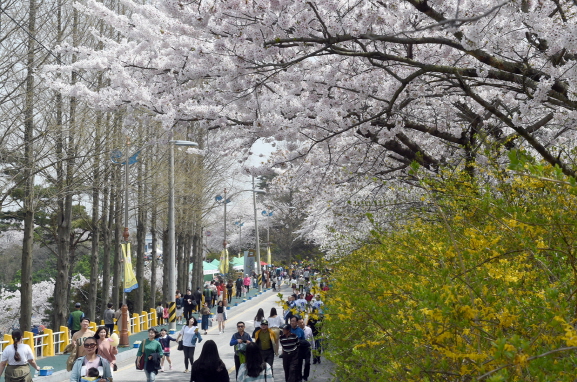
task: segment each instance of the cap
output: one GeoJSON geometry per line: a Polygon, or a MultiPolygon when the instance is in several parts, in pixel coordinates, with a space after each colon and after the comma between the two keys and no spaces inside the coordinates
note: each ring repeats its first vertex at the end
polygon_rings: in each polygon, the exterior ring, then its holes
{"type": "Polygon", "coordinates": [[[76,309],[77,308],[81,307],[81,305],[78,301],[75,305],[76,309]]]}
{"type": "Polygon", "coordinates": [[[282,329],[285,330],[290,330],[291,328],[291,326],[287,324],[286,324],[282,326],[282,329]]]}
{"type": "Polygon", "coordinates": [[[268,325],[268,321],[265,319],[261,321],[261,325],[268,325]]]}

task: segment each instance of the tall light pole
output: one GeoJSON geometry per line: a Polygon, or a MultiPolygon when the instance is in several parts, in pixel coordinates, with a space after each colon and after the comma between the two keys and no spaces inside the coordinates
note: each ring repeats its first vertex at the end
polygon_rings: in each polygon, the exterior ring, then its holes
{"type": "MultiPolygon", "coordinates": [[[[168,223],[169,228],[168,241],[169,250],[168,267],[168,288],[169,300],[171,303],[170,307],[174,306],[176,291],[176,279],[175,270],[176,266],[175,255],[175,230],[174,207],[174,146],[181,146],[196,147],[199,145],[195,142],[182,140],[171,140],[169,143],[169,200],[168,223]]],[[[168,327],[172,331],[176,331],[176,322],[172,319],[168,327]]]]}
{"type": "Polygon", "coordinates": [[[240,234],[239,243],[239,253],[238,257],[240,258],[242,250],[242,227],[244,224],[245,223],[240,220],[237,221],[233,223],[239,227],[240,234]]]}
{"type": "MultiPolygon", "coordinates": [[[[256,245],[256,251],[257,273],[257,280],[262,274],[262,270],[260,256],[260,245],[259,238],[258,221],[256,201],[256,192],[264,193],[264,191],[255,189],[255,183],[254,176],[252,176],[252,187],[253,195],[254,217],[255,223],[256,245]]],[[[263,283],[259,282],[259,292],[262,292],[262,284],[263,283]]]]}

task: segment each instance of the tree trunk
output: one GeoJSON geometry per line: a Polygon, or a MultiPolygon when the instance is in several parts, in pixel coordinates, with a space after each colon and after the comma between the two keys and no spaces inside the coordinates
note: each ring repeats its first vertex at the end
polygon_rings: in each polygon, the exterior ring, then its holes
{"type": "Polygon", "coordinates": [[[91,255],[91,266],[90,281],[88,297],[88,310],[87,315],[92,321],[96,321],[97,296],[98,286],[99,262],[99,238],[100,234],[99,229],[100,186],[100,163],[101,143],[100,145],[101,135],[102,113],[98,112],[96,120],[95,133],[95,153],[93,165],[92,204],[92,219],[91,226],[92,232],[91,255]]]}
{"type": "MultiPolygon", "coordinates": [[[[114,210],[113,205],[110,201],[113,200],[111,187],[108,186],[111,184],[110,178],[112,173],[109,162],[105,167],[105,175],[103,192],[102,213],[102,222],[101,226],[103,246],[102,273],[102,299],[100,308],[100,312],[104,312],[109,301],[110,293],[110,253],[111,249],[110,226],[114,210]]],[[[118,307],[114,306],[114,310],[118,307]]]]}
{"type": "Polygon", "coordinates": [[[146,225],[146,209],[144,202],[146,198],[145,191],[145,186],[143,180],[143,168],[142,161],[138,161],[138,197],[137,231],[136,270],[136,276],[139,287],[138,287],[136,292],[135,311],[139,312],[143,311],[144,303],[144,261],[145,247],[146,225]]]}
{"type": "Polygon", "coordinates": [[[169,281],[167,276],[169,272],[169,266],[168,255],[170,250],[168,246],[168,229],[163,231],[162,243],[163,242],[163,287],[162,294],[163,298],[168,301],[175,297],[173,296],[169,296],[169,281]]]}
{"type": "Polygon", "coordinates": [[[184,238],[182,232],[179,232],[176,238],[176,253],[177,275],[177,289],[182,291],[186,291],[186,286],[184,283],[183,275],[184,269],[184,244],[183,246],[184,238]]]}
{"type": "MultiPolygon", "coordinates": [[[[121,228],[123,225],[121,220],[122,214],[122,202],[120,188],[117,184],[115,187],[115,198],[114,231],[114,238],[113,249],[114,256],[113,265],[113,277],[112,300],[113,306],[119,306],[119,302],[123,301],[123,296],[119,296],[122,278],[121,272],[123,263],[121,246],[120,245],[122,241],[121,232],[121,228]]],[[[120,165],[115,168],[117,183],[120,183],[120,165]]]]}
{"type": "MultiPolygon", "coordinates": [[[[157,273],[156,273],[158,265],[157,254],[157,220],[158,212],[157,203],[153,202],[152,207],[150,224],[151,242],[152,247],[151,252],[151,296],[150,307],[155,309],[156,305],[156,293],[157,273]]],[[[157,196],[157,189],[155,179],[153,179],[152,182],[151,195],[151,199],[156,198],[157,196]]],[[[147,167],[145,172],[148,173],[148,169],[150,161],[150,159],[146,162],[147,167]]]]}
{"type": "Polygon", "coordinates": [[[24,225],[21,266],[21,283],[20,326],[23,330],[30,330],[32,314],[32,258],[34,223],[34,152],[33,148],[34,122],[34,74],[35,40],[36,32],[35,28],[36,16],[36,0],[30,0],[29,5],[28,31],[29,35],[27,43],[26,84],[24,132],[24,166],[23,175],[26,180],[24,186],[24,203],[23,207],[24,221],[24,225]]]}

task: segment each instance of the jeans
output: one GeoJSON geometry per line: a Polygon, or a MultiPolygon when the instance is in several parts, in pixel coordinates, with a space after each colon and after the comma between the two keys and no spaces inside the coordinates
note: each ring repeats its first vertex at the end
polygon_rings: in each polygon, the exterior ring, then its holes
{"type": "Polygon", "coordinates": [[[185,369],[189,371],[189,359],[191,368],[194,361],[194,357],[195,347],[189,346],[183,346],[184,357],[185,369]]]}
{"type": "Polygon", "coordinates": [[[145,369],[144,370],[145,374],[147,379],[145,380],[148,382],[155,382],[155,380],[157,372],[153,371],[149,371],[145,369]]]}

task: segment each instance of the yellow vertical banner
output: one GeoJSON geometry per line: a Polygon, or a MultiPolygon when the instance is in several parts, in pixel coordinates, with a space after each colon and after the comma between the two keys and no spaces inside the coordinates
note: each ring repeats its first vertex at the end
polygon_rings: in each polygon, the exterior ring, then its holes
{"type": "Polygon", "coordinates": [[[267,264],[270,266],[272,264],[271,253],[270,246],[268,246],[267,249],[267,264]]]}
{"type": "Polygon", "coordinates": [[[126,293],[130,292],[138,287],[137,279],[133,270],[131,259],[131,248],[130,243],[121,245],[124,259],[124,292],[126,293]]]}
{"type": "Polygon", "coordinates": [[[229,262],[228,253],[227,249],[223,249],[223,251],[221,253],[219,269],[220,273],[224,274],[228,273],[229,266],[229,262]]]}

